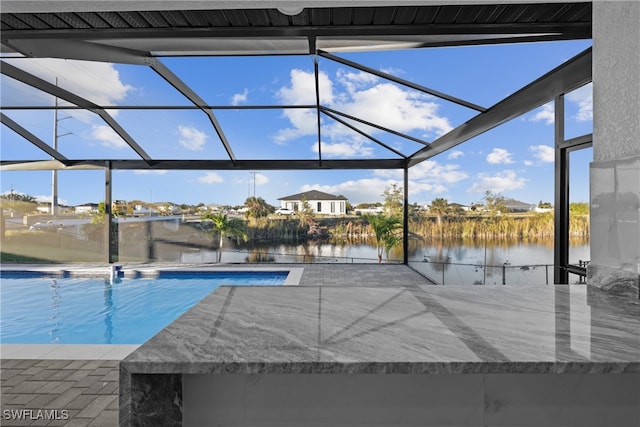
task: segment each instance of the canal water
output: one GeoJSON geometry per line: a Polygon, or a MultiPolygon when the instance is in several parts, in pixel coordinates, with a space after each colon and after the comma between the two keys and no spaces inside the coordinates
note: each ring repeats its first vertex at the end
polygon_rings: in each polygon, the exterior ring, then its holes
{"type": "MultiPolygon", "coordinates": [[[[553,283],[553,238],[523,239],[435,239],[410,239],[409,246],[409,263],[415,269],[432,278],[439,283],[450,284],[500,285],[505,284],[540,284],[553,283]]],[[[236,244],[230,241],[224,245],[221,262],[233,263],[377,263],[377,251],[373,242],[321,241],[251,244],[236,244]]],[[[570,263],[575,264],[589,260],[589,238],[570,239],[570,263]]],[[[188,263],[217,262],[217,249],[202,249],[182,252],[180,261],[188,263]]],[[[402,263],[402,248],[394,248],[389,254],[383,253],[383,262],[402,263]]],[[[571,277],[571,282],[579,282],[579,277],[571,277]]]]}

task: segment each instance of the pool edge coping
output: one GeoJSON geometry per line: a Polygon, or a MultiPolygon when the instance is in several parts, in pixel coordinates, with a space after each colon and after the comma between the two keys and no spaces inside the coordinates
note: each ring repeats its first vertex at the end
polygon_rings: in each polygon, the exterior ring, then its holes
{"type": "Polygon", "coordinates": [[[264,267],[248,267],[234,264],[198,265],[139,266],[135,264],[122,268],[126,265],[117,265],[113,264],[105,267],[84,266],[20,265],[0,265],[0,275],[13,273],[20,274],[34,273],[39,274],[49,274],[53,276],[70,277],[111,277],[113,267],[117,267],[119,277],[132,278],[153,276],[159,272],[170,271],[191,272],[195,273],[204,272],[223,272],[228,271],[251,272],[289,272],[282,286],[294,286],[299,285],[305,267],[278,267],[274,266],[264,267]]]}
{"type": "Polygon", "coordinates": [[[103,344],[0,344],[0,359],[4,360],[13,359],[35,359],[58,360],[122,360],[138,348],[141,345],[103,344]]]}

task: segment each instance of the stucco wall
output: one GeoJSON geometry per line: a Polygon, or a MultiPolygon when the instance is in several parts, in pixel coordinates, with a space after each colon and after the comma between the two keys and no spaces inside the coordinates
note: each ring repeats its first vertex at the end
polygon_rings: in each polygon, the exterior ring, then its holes
{"type": "Polygon", "coordinates": [[[594,161],[610,160],[640,154],[640,2],[636,0],[630,1],[596,1],[593,5],[593,61],[594,161]]]}
{"type": "MultiPolygon", "coordinates": [[[[330,201],[311,200],[307,201],[312,211],[316,213],[334,215],[338,215],[345,214],[345,201],[340,200],[330,201]],[[331,203],[334,203],[334,212],[331,211],[331,203]],[[321,211],[318,210],[318,203],[321,203],[321,211]]],[[[299,201],[281,201],[281,207],[293,210],[302,209],[303,201],[299,201]]]]}

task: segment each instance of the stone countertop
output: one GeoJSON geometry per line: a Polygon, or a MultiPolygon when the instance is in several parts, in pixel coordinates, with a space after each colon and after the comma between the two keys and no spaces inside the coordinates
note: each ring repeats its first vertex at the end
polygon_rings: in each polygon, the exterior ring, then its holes
{"type": "Polygon", "coordinates": [[[611,296],[584,285],[557,285],[532,287],[446,286],[413,285],[405,287],[220,287],[186,313],[123,360],[120,366],[131,374],[274,373],[640,373],[640,303],[631,299],[611,296]]]}

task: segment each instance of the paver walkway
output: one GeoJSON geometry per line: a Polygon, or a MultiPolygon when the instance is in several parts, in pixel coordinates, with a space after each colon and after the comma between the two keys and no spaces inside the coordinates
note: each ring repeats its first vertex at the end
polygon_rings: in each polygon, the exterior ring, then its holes
{"type": "Polygon", "coordinates": [[[114,427],[118,426],[119,360],[21,360],[0,360],[2,395],[1,394],[2,417],[0,422],[1,426],[20,426],[35,425],[80,427],[81,426],[97,426],[114,427]]]}

